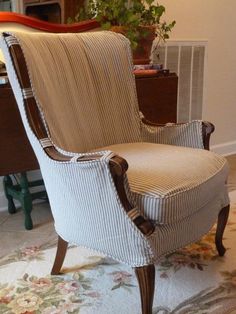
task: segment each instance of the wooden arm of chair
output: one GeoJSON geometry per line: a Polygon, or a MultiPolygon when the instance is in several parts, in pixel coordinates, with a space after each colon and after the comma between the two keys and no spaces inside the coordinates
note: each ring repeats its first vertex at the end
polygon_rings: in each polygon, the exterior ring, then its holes
{"type": "MultiPolygon", "coordinates": [[[[116,155],[111,158],[109,162],[110,169],[118,195],[123,206],[126,212],[130,218],[137,227],[143,234],[147,236],[151,235],[155,231],[155,227],[151,221],[142,216],[139,210],[131,205],[127,197],[124,185],[124,176],[128,168],[128,164],[126,160],[121,157],[116,155]]],[[[54,146],[45,148],[45,151],[50,158],[57,161],[70,161],[72,157],[64,155],[56,150],[54,146]]],[[[101,155],[94,155],[92,156],[85,156],[78,159],[78,163],[79,162],[98,160],[101,158],[101,155]]],[[[40,117],[37,118],[41,120],[40,117]]]]}
{"type": "MultiPolygon", "coordinates": [[[[206,121],[202,121],[202,134],[204,149],[209,150],[210,142],[210,137],[213,132],[214,132],[215,128],[215,126],[210,122],[206,121]]],[[[142,120],[143,123],[147,125],[149,125],[155,127],[163,127],[166,125],[164,124],[160,124],[154,123],[148,120],[143,117],[142,120]]],[[[180,125],[185,123],[175,123],[175,125],[180,125]]]]}
{"type": "Polygon", "coordinates": [[[202,128],[203,140],[204,148],[207,150],[211,149],[210,148],[210,137],[213,132],[214,132],[215,128],[215,127],[212,123],[207,121],[203,121],[202,124],[202,128]]]}
{"type": "Polygon", "coordinates": [[[124,175],[126,172],[128,168],[128,164],[125,159],[119,156],[114,156],[110,161],[110,168],[111,172],[119,197],[126,212],[130,218],[138,228],[144,235],[149,236],[154,232],[155,228],[154,224],[149,220],[144,217],[137,208],[133,208],[128,199],[126,193],[124,185],[124,175]]]}

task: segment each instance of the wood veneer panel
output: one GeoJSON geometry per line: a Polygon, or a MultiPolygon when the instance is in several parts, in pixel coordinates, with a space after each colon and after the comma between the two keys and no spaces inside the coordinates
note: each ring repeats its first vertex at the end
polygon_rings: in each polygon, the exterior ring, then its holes
{"type": "Polygon", "coordinates": [[[178,78],[175,73],[170,73],[169,75],[139,77],[136,77],[136,83],[138,99],[139,103],[139,107],[146,119],[152,122],[163,124],[169,122],[177,122],[177,94],[178,78]]]}

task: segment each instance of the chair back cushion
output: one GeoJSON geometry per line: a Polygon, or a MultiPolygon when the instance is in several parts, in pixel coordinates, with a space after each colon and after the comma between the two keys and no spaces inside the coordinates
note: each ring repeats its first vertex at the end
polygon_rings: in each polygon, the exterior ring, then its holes
{"type": "Polygon", "coordinates": [[[112,32],[99,32],[75,34],[21,33],[15,33],[25,56],[34,94],[48,126],[50,136],[55,144],[63,150],[75,152],[82,152],[108,145],[119,143],[135,142],[140,141],[140,132],[138,108],[135,81],[132,71],[132,59],[129,41],[123,36],[112,32]]]}

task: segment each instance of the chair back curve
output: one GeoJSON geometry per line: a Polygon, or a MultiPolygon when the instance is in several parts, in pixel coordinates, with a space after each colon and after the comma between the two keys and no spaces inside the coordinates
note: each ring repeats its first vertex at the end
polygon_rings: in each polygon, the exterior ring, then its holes
{"type": "Polygon", "coordinates": [[[84,152],[107,145],[140,141],[140,124],[134,77],[132,71],[132,59],[129,41],[123,36],[112,32],[102,32],[71,34],[53,34],[41,33],[36,35],[32,33],[14,33],[21,47],[27,61],[27,66],[35,98],[46,122],[49,135],[56,146],[66,151],[75,152],[84,152]]]}

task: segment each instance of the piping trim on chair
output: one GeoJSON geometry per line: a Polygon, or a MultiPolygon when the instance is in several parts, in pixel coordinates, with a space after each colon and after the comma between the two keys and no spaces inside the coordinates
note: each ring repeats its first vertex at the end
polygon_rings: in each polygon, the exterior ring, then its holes
{"type": "Polygon", "coordinates": [[[53,145],[50,139],[48,138],[42,138],[44,139],[40,139],[41,146],[44,148],[50,147],[54,146],[53,145]]]}
{"type": "Polygon", "coordinates": [[[28,99],[34,97],[32,89],[29,87],[30,88],[26,88],[22,89],[22,91],[24,99],[28,99]]]}
{"type": "Polygon", "coordinates": [[[19,45],[17,38],[11,35],[10,35],[6,37],[5,38],[5,39],[9,48],[10,47],[13,45],[19,45]]]}

